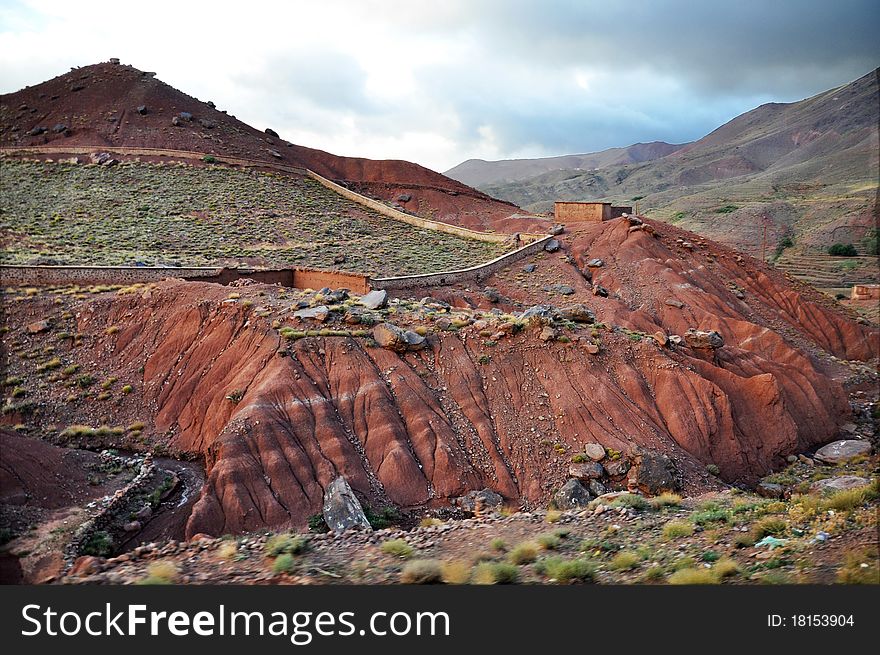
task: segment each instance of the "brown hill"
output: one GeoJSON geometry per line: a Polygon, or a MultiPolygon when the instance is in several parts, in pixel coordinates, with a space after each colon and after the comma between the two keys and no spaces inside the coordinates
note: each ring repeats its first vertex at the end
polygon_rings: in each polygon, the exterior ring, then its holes
{"type": "MultiPolygon", "coordinates": [[[[767,231],[767,258],[775,257],[776,248],[792,241],[788,255],[781,262],[797,273],[802,256],[816,255],[835,242],[854,244],[860,254],[876,255],[877,142],[880,113],[878,98],[878,69],[848,84],[793,103],[768,103],[737,117],[706,136],[663,157],[643,163],[615,165],[595,170],[562,169],[511,183],[480,184],[482,190],[533,211],[550,211],[554,200],[608,200],[629,205],[636,200],[649,216],[671,222],[760,257],[765,227],[767,231]]],[[[841,286],[853,277],[862,282],[877,281],[876,257],[873,265],[838,271],[835,280],[811,280],[828,287],[841,286]]]]}
{"type": "Polygon", "coordinates": [[[784,462],[784,457],[835,439],[851,414],[842,382],[868,373],[858,362],[878,357],[880,334],[824,305],[820,295],[793,286],[779,272],[686,232],[664,225],[659,237],[619,220],[588,226],[565,237],[563,253],[535,255],[533,273],[510,268],[487,280],[498,296],[471,284],[432,290],[454,306],[405,300],[365,317],[355,303],[345,303],[322,325],[292,319],[297,302],[327,303],[325,296],[257,284],[231,289],[206,283],[166,282],[120,295],[98,291],[89,298],[59,290],[35,295],[24,290],[10,303],[3,343],[12,351],[36,356],[11,356],[9,374],[18,376],[25,400],[9,399],[2,421],[44,432],[50,424],[71,445],[163,448],[205,459],[208,479],[187,523],[187,533],[221,534],[304,523],[320,509],[324,489],[338,475],[344,475],[367,504],[422,508],[441,505],[471,490],[490,486],[512,503],[543,506],[566,479],[587,444],[598,443],[616,455],[605,463],[616,472],[604,483],[614,487],[642,481],[644,452],[663,453],[674,463],[678,483],[690,493],[719,485],[706,469],[713,463],[727,482],[750,482],[784,462]],[[428,333],[426,349],[402,353],[377,347],[351,330],[381,319],[428,333]],[[551,326],[518,318],[519,312],[538,302],[560,306],[580,302],[596,313],[596,324],[557,321],[551,326]],[[691,330],[717,330],[724,342],[718,349],[659,343],[691,330]],[[39,384],[48,371],[72,371],[76,377],[110,382],[71,394],[70,384],[39,384]],[[39,318],[50,321],[51,331],[31,333],[24,327],[39,318]],[[43,343],[59,330],[68,335],[47,352],[43,343]],[[76,425],[111,426],[103,431],[62,428],[76,425]],[[591,269],[586,264],[598,256],[605,264],[591,269]],[[593,295],[594,284],[604,287],[608,295],[593,295]]]}
{"type": "Polygon", "coordinates": [[[468,160],[448,170],[444,174],[463,183],[476,187],[483,187],[525,180],[548,172],[568,170],[590,170],[655,160],[681,149],[686,146],[656,141],[648,143],[639,143],[623,148],[612,148],[593,153],[539,158],[489,161],[478,159],[468,160]]]}
{"type": "Polygon", "coordinates": [[[478,229],[529,230],[530,221],[509,217],[520,212],[514,205],[494,199],[459,182],[411,162],[342,157],[287,142],[276,135],[253,128],[207,102],[193,98],[156,79],[153,74],[126,65],[104,63],[78,68],[43,83],[0,96],[0,146],[23,147],[108,146],[183,150],[307,168],[380,200],[396,203],[413,213],[478,229]]]}

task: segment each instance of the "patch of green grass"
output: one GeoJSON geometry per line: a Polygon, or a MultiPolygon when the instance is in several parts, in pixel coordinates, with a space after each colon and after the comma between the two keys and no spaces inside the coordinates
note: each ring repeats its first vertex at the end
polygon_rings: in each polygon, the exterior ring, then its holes
{"type": "Polygon", "coordinates": [[[557,556],[541,559],[535,566],[537,572],[561,583],[568,583],[574,581],[585,582],[594,580],[597,568],[595,563],[586,558],[567,559],[557,556]]]}
{"type": "Polygon", "coordinates": [[[472,581],[476,584],[515,584],[519,581],[520,573],[518,567],[512,564],[500,562],[480,562],[474,569],[472,576],[472,581]]]}
{"type": "Polygon", "coordinates": [[[715,212],[721,214],[731,213],[739,209],[739,207],[735,205],[729,204],[723,206],[716,209],[715,212]]]}
{"type": "Polygon", "coordinates": [[[540,547],[545,550],[556,550],[561,544],[561,539],[558,535],[550,533],[545,533],[538,536],[535,540],[540,547]]]}
{"type": "Polygon", "coordinates": [[[539,548],[538,545],[532,542],[523,542],[518,544],[510,551],[508,556],[511,562],[518,565],[531,563],[535,561],[537,557],[539,548]]]}
{"type": "Polygon", "coordinates": [[[683,568],[670,575],[668,579],[668,583],[674,585],[700,585],[717,584],[718,580],[716,575],[710,569],[702,568],[697,569],[693,568],[683,568]]]}
{"type": "Polygon", "coordinates": [[[287,573],[292,573],[296,567],[296,561],[293,555],[289,553],[282,553],[273,561],[272,568],[273,573],[277,575],[287,573]]]}
{"type": "Polygon", "coordinates": [[[650,504],[653,509],[658,510],[667,507],[677,507],[681,505],[682,499],[680,495],[674,493],[666,492],[650,499],[650,504]]]}
{"type": "Polygon", "coordinates": [[[309,546],[307,537],[290,533],[274,535],[268,539],[265,545],[265,552],[270,556],[274,557],[283,554],[298,555],[307,551],[309,546]]]}
{"type": "Polygon", "coordinates": [[[621,551],[615,555],[609,563],[609,567],[614,570],[621,571],[627,571],[637,567],[641,561],[641,557],[636,553],[629,551],[621,551]]]}
{"type": "Polygon", "coordinates": [[[646,510],[650,508],[649,502],[641,495],[629,493],[624,493],[616,498],[611,502],[611,506],[616,507],[623,507],[641,510],[646,510]]]}
{"type": "Polygon", "coordinates": [[[382,543],[381,548],[382,552],[386,554],[404,559],[407,559],[413,555],[414,551],[413,547],[407,543],[404,539],[394,539],[382,543]]]}
{"type": "Polygon", "coordinates": [[[675,521],[670,521],[664,525],[662,533],[664,538],[671,540],[672,539],[691,536],[694,532],[694,527],[692,523],[685,521],[675,521]]]}

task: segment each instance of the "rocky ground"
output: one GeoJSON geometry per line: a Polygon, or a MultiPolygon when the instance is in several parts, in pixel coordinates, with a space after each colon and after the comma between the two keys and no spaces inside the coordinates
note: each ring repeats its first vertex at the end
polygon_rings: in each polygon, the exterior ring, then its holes
{"type": "Polygon", "coordinates": [[[672,493],[649,498],[636,494],[612,494],[596,499],[586,508],[561,512],[552,509],[529,512],[497,508],[466,519],[423,518],[419,528],[352,529],[341,533],[258,533],[217,538],[198,535],[188,542],[152,543],[110,559],[82,557],[62,583],[84,584],[382,584],[431,582],[485,584],[506,583],[549,584],[586,583],[711,584],[880,583],[878,564],[878,457],[861,454],[835,464],[824,464],[817,455],[800,457],[760,488],[769,498],[732,488],[684,499],[672,493]]]}

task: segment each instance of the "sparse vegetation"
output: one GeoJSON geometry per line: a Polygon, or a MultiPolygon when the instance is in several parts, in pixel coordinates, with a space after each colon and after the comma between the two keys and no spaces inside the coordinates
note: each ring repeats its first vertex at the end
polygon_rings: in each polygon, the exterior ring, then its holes
{"type": "Polygon", "coordinates": [[[539,548],[538,545],[532,542],[523,542],[516,545],[510,552],[508,556],[511,562],[519,565],[534,562],[537,558],[539,548]]]}
{"type": "Polygon", "coordinates": [[[394,539],[382,543],[381,548],[382,552],[389,555],[403,559],[407,559],[413,555],[414,551],[413,547],[408,544],[404,539],[394,539]]]}
{"type": "Polygon", "coordinates": [[[669,540],[678,538],[691,536],[694,532],[694,527],[692,523],[684,521],[669,521],[664,527],[662,532],[664,537],[669,540]]]}
{"type": "Polygon", "coordinates": [[[176,566],[170,561],[155,562],[150,564],[147,570],[148,576],[138,582],[138,584],[145,585],[163,585],[174,584],[177,580],[179,576],[179,572],[176,566]]]}
{"type": "Polygon", "coordinates": [[[516,584],[519,580],[519,569],[516,565],[500,562],[480,562],[474,569],[472,577],[472,581],[476,584],[516,584]]]}
{"type": "Polygon", "coordinates": [[[407,562],[401,573],[401,582],[405,584],[435,584],[443,581],[443,567],[439,561],[432,559],[422,559],[407,562]]]}

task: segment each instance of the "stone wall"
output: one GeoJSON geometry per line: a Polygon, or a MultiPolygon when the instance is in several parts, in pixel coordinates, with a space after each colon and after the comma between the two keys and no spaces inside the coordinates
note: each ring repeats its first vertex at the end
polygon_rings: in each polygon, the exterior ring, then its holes
{"type": "MultiPolygon", "coordinates": [[[[460,237],[495,243],[505,243],[514,235],[503,233],[481,232],[437,221],[425,219],[396,210],[377,200],[361,195],[323,177],[309,170],[308,175],[324,186],[352,201],[367,207],[385,216],[420,228],[452,234],[460,237]]],[[[530,242],[542,238],[543,234],[536,234],[520,233],[520,239],[524,242],[530,242]]]]}
{"type": "Polygon", "coordinates": [[[108,503],[100,507],[94,515],[82,524],[78,528],[64,550],[64,559],[69,567],[77,557],[82,554],[82,550],[88,540],[96,533],[121,520],[126,520],[129,502],[151,484],[158,470],[152,459],[152,456],[148,454],[143,461],[136,476],[124,487],[116,492],[108,503]]]}
{"type": "Polygon", "coordinates": [[[592,222],[599,222],[611,219],[611,207],[610,203],[595,202],[566,202],[558,201],[554,203],[554,215],[557,223],[592,222]]]}
{"type": "Polygon", "coordinates": [[[855,285],[852,287],[851,298],[853,300],[880,300],[880,284],[865,284],[863,285],[855,285]]]}
{"type": "Polygon", "coordinates": [[[54,266],[34,266],[0,265],[0,286],[42,286],[131,284],[157,282],[167,278],[228,284],[237,279],[248,278],[260,283],[277,284],[288,287],[320,289],[324,287],[337,288],[347,288],[354,293],[366,293],[369,289],[369,279],[364,275],[340,271],[328,271],[313,269],[283,269],[271,270],[212,267],[189,267],[185,268],[161,267],[54,266]]]}
{"type": "Polygon", "coordinates": [[[484,264],[463,269],[427,274],[382,278],[374,278],[369,281],[373,289],[397,290],[410,289],[434,286],[442,286],[469,280],[479,280],[523,258],[541,251],[553,236],[547,235],[514,251],[501,256],[484,264]]]}

